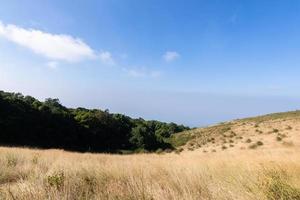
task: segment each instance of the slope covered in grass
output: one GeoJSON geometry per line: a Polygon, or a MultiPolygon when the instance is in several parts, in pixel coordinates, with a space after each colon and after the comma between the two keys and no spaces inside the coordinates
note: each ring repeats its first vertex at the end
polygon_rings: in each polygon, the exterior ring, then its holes
{"type": "Polygon", "coordinates": [[[220,151],[232,151],[249,149],[282,148],[288,148],[300,146],[300,111],[294,111],[290,112],[276,113],[261,116],[235,120],[207,127],[199,128],[179,133],[173,135],[170,140],[173,145],[190,151],[197,150],[206,153],[220,151]]]}

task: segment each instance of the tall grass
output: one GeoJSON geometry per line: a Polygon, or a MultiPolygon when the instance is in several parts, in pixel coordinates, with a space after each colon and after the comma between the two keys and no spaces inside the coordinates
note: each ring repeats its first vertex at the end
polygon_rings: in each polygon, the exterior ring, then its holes
{"type": "Polygon", "coordinates": [[[176,200],[213,199],[221,200],[236,199],[289,200],[300,199],[300,157],[297,150],[268,151],[264,150],[242,150],[234,152],[221,152],[201,154],[197,151],[167,154],[110,155],[106,154],[87,154],[72,153],[59,150],[35,150],[16,148],[0,148],[0,199],[36,200],[43,199],[107,199],[112,200],[116,199],[135,200],[172,199],[176,200]]]}

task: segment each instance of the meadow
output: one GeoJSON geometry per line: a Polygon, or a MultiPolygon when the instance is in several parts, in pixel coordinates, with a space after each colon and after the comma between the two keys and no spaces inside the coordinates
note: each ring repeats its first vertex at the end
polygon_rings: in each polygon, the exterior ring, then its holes
{"type": "Polygon", "coordinates": [[[177,153],[120,155],[103,154],[77,153],[60,150],[41,150],[35,149],[0,147],[0,199],[24,200],[55,199],[115,199],[142,200],[167,199],[182,200],[207,199],[226,200],[230,199],[251,200],[257,199],[268,200],[291,200],[300,199],[300,163],[299,148],[295,147],[289,148],[225,151],[202,153],[198,150],[190,151],[185,150],[179,154],[177,153]]]}

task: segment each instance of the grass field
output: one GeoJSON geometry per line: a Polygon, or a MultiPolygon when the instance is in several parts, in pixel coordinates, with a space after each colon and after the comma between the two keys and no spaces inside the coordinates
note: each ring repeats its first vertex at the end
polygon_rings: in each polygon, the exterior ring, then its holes
{"type": "Polygon", "coordinates": [[[263,150],[225,151],[213,153],[201,154],[196,151],[185,151],[180,154],[148,154],[126,155],[84,154],[67,152],[60,150],[36,150],[17,148],[4,148],[0,149],[0,199],[120,199],[179,199],[242,199],[260,199],[271,200],[300,199],[300,160],[299,151],[296,147],[290,148],[280,148],[273,150],[263,150]]]}
{"type": "Polygon", "coordinates": [[[171,153],[149,154],[115,155],[106,154],[74,153],[58,150],[40,150],[21,148],[12,148],[4,147],[0,148],[0,199],[24,200],[57,199],[71,200],[75,199],[148,200],[197,200],[201,199],[224,200],[300,200],[300,111],[268,115],[232,121],[204,128],[195,129],[174,135],[171,142],[179,148],[171,153]]]}

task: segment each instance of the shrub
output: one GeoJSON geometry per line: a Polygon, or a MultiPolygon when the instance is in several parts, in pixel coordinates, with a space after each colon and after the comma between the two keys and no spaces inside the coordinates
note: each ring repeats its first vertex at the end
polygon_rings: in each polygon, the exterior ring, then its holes
{"type": "Polygon", "coordinates": [[[279,136],[277,136],[276,139],[278,141],[282,141],[282,138],[279,136]]]}
{"type": "Polygon", "coordinates": [[[236,135],[237,134],[233,131],[230,132],[232,133],[228,136],[231,138],[235,137],[236,135]]]}
{"type": "Polygon", "coordinates": [[[264,133],[260,130],[257,129],[254,131],[260,134],[264,133]]]}
{"type": "Polygon", "coordinates": [[[10,167],[15,167],[18,163],[18,157],[14,154],[7,154],[6,156],[7,166],[10,167]]]}
{"type": "Polygon", "coordinates": [[[287,130],[291,130],[292,128],[293,127],[289,126],[285,129],[287,130]]]}
{"type": "Polygon", "coordinates": [[[288,136],[285,134],[280,134],[280,133],[277,135],[283,138],[284,138],[288,136]]]}
{"type": "Polygon", "coordinates": [[[252,141],[250,138],[246,140],[246,143],[251,143],[252,141]]]}
{"type": "Polygon", "coordinates": [[[259,141],[258,140],[256,144],[259,146],[262,146],[263,144],[263,142],[259,141]]]}
{"type": "Polygon", "coordinates": [[[194,148],[189,147],[188,150],[190,151],[194,151],[194,148]]]}
{"type": "Polygon", "coordinates": [[[273,129],[274,134],[275,133],[278,133],[280,131],[277,129],[273,129]]]}
{"type": "Polygon", "coordinates": [[[228,149],[227,148],[224,144],[222,147],[222,150],[228,149]]]}
{"type": "Polygon", "coordinates": [[[172,151],[172,149],[168,149],[168,148],[163,151],[166,153],[171,153],[172,151]]]}
{"type": "Polygon", "coordinates": [[[175,150],[176,155],[177,154],[180,154],[184,149],[183,148],[179,148],[175,150]]]}
{"type": "Polygon", "coordinates": [[[231,147],[234,147],[234,145],[232,144],[228,145],[231,147]]]}
{"type": "Polygon", "coordinates": [[[63,188],[61,187],[63,186],[65,179],[65,177],[63,172],[58,172],[60,173],[56,173],[52,175],[49,175],[47,178],[47,182],[49,186],[54,187],[57,189],[63,188]]]}
{"type": "Polygon", "coordinates": [[[259,146],[257,144],[253,144],[248,147],[251,149],[255,149],[259,146]]]}
{"type": "Polygon", "coordinates": [[[163,149],[159,148],[155,151],[158,155],[159,154],[163,153],[163,149]]]}

